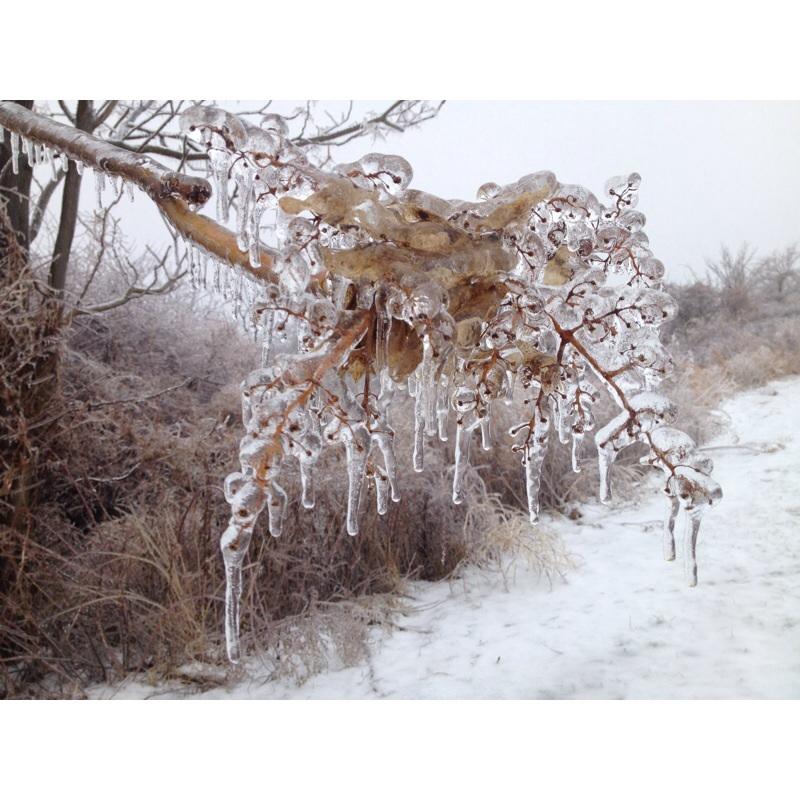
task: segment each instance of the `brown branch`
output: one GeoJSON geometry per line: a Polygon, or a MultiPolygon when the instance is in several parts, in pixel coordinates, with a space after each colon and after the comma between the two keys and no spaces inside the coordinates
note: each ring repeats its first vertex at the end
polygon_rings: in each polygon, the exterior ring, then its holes
{"type": "Polygon", "coordinates": [[[119,102],[118,100],[108,100],[101,108],[93,118],[92,123],[92,130],[95,130],[105,122],[113,112],[119,102]]]}
{"type": "Polygon", "coordinates": [[[58,100],[58,103],[62,111],[66,117],[71,123],[75,124],[75,118],[73,114],[66,105],[63,100],[58,100]]]}
{"type": "MultiPolygon", "coordinates": [[[[69,163],[63,190],[59,224],[50,269],[49,286],[59,296],[63,296],[79,208],[82,177],[77,169],[76,163],[69,163]]],[[[86,132],[92,130],[93,106],[91,101],[78,100],[74,120],[75,130],[86,132]]]]}
{"type": "Polygon", "coordinates": [[[156,145],[139,146],[123,141],[113,143],[119,148],[132,152],[157,155],[178,160],[193,161],[204,161],[208,160],[208,155],[204,152],[193,152],[185,154],[178,150],[167,147],[156,145]]]}
{"type": "Polygon", "coordinates": [[[142,403],[150,400],[155,399],[168,393],[184,387],[191,383],[196,378],[190,376],[178,383],[159,390],[153,393],[138,397],[132,397],[115,400],[92,402],[86,404],[87,410],[94,410],[103,407],[122,404],[133,403],[142,403]]]}
{"type": "MultiPolygon", "coordinates": [[[[352,111],[352,105],[342,120],[333,123],[327,130],[319,131],[314,135],[305,136],[305,123],[300,135],[292,140],[297,146],[312,145],[320,145],[337,146],[345,144],[361,135],[371,127],[383,125],[393,130],[400,132],[420,124],[436,116],[444,103],[442,100],[436,107],[426,112],[424,107],[411,119],[398,122],[392,121],[392,115],[398,111],[410,111],[412,106],[406,109],[402,108],[404,103],[409,101],[399,100],[394,102],[380,114],[365,118],[344,128],[340,126],[350,118],[352,111]]],[[[311,117],[307,114],[306,124],[311,117]]]]}
{"type": "Polygon", "coordinates": [[[52,179],[45,185],[41,191],[32,215],[30,230],[30,242],[34,241],[38,236],[45,214],[46,209],[55,191],[61,183],[67,173],[60,170],[56,177],[52,179]]]}
{"type": "MultiPolygon", "coordinates": [[[[305,404],[308,399],[329,371],[340,366],[345,358],[367,332],[374,316],[366,311],[354,313],[348,327],[342,331],[341,335],[329,351],[320,355],[317,359],[309,360],[303,365],[305,374],[299,375],[287,374],[287,378],[291,379],[297,386],[307,382],[306,388],[288,404],[283,413],[283,418],[277,427],[272,441],[277,442],[284,430],[285,424],[291,412],[305,404]]],[[[259,473],[268,468],[270,453],[268,452],[261,463],[259,473]]]]}
{"type": "Polygon", "coordinates": [[[239,250],[235,235],[230,231],[210,218],[192,211],[183,199],[172,197],[166,197],[156,202],[165,216],[182,237],[221,260],[239,267],[256,279],[271,283],[277,283],[278,279],[271,268],[274,262],[274,255],[262,247],[260,268],[255,268],[250,265],[248,254],[239,250]]]}

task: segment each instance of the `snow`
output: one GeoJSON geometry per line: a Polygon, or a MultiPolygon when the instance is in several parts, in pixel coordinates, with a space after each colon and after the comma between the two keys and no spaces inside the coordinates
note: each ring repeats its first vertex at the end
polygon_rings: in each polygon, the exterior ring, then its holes
{"type": "MultiPolygon", "coordinates": [[[[579,565],[551,587],[520,565],[508,587],[497,574],[471,570],[451,582],[411,584],[413,612],[393,632],[376,636],[368,662],[358,666],[319,674],[300,686],[268,680],[254,669],[248,680],[189,696],[206,698],[267,699],[340,698],[666,698],[800,698],[800,530],[800,440],[794,416],[800,405],[800,378],[789,378],[740,395],[723,405],[731,429],[707,448],[716,461],[715,477],[725,489],[725,500],[705,516],[698,546],[699,586],[687,587],[682,566],[682,536],[678,537],[678,561],[662,561],[662,526],[667,503],[649,484],[633,500],[584,506],[580,521],[542,514],[541,525],[558,531],[579,565]]],[[[158,688],[133,683],[95,688],[90,697],[188,697],[186,688],[174,683],[158,688]]]]}

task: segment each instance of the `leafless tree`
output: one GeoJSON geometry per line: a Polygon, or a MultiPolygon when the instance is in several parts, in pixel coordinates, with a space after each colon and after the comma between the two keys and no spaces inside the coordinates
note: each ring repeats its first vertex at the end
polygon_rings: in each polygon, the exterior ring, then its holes
{"type": "Polygon", "coordinates": [[[713,285],[719,292],[722,306],[733,314],[739,314],[753,307],[753,289],[757,265],[755,248],[744,242],[735,253],[723,244],[718,258],[706,260],[707,271],[713,285]]]}
{"type": "Polygon", "coordinates": [[[800,250],[797,245],[790,245],[763,258],[758,267],[758,278],[763,284],[767,292],[776,300],[782,301],[800,289],[800,250]]]}

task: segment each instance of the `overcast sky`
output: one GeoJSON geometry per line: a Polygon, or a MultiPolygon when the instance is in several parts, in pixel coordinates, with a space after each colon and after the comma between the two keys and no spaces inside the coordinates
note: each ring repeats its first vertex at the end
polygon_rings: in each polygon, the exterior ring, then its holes
{"type": "MultiPolygon", "coordinates": [[[[351,160],[370,150],[398,153],[411,161],[415,175],[412,186],[449,198],[474,199],[476,189],[485,181],[508,183],[527,173],[548,168],[563,182],[583,184],[600,196],[607,177],[636,170],[643,176],[639,207],[647,217],[647,230],[653,251],[666,265],[668,278],[688,278],[690,268],[702,271],[705,257],[714,255],[722,242],[734,247],[747,240],[762,253],[800,240],[800,102],[482,102],[447,102],[437,118],[416,129],[374,144],[362,139],[335,153],[338,160],[351,160]]],[[[143,211],[137,214],[130,232],[153,239],[155,219],[143,211]]],[[[381,109],[383,102],[358,103],[359,109],[381,109]]]]}

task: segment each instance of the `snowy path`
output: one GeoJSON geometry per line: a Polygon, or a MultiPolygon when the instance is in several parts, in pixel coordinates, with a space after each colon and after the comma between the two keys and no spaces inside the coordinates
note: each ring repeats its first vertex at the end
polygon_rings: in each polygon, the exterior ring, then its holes
{"type": "MultiPolygon", "coordinates": [[[[676,563],[661,560],[661,522],[666,505],[656,491],[643,493],[642,500],[612,507],[588,506],[578,523],[560,518],[542,522],[558,529],[580,565],[551,588],[520,567],[508,591],[496,575],[467,574],[465,581],[412,585],[417,612],[404,619],[404,628],[378,640],[369,664],[318,675],[300,687],[255,681],[204,693],[209,698],[800,698],[800,437],[795,420],[800,404],[800,379],[791,378],[739,396],[723,407],[731,419],[731,431],[714,444],[740,446],[713,450],[715,477],[726,491],[723,503],[705,516],[698,547],[700,585],[694,590],[685,586],[680,535],[676,563]]],[[[142,697],[154,693],[152,688],[134,685],[94,691],[93,696],[142,697]]]]}

